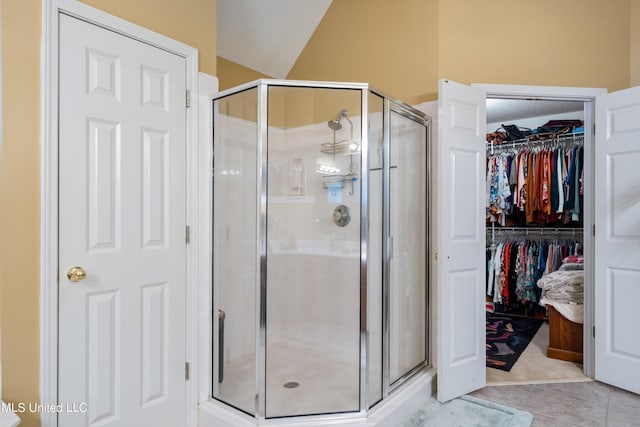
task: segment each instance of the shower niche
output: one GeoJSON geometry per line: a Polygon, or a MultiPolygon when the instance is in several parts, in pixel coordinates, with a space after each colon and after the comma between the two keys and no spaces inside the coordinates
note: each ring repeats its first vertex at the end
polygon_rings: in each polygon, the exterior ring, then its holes
{"type": "Polygon", "coordinates": [[[382,94],[364,84],[260,80],[220,93],[213,101],[213,245],[211,397],[268,425],[271,419],[308,416],[360,417],[404,386],[413,375],[428,368],[428,276],[427,265],[428,220],[428,148],[431,120],[420,111],[382,94]]]}

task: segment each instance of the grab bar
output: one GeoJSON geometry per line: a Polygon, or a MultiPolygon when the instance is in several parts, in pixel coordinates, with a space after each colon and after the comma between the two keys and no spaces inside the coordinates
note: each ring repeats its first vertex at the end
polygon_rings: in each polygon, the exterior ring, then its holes
{"type": "Polygon", "coordinates": [[[218,310],[218,337],[219,341],[218,354],[218,383],[222,383],[224,379],[224,325],[226,314],[223,310],[218,310]]]}

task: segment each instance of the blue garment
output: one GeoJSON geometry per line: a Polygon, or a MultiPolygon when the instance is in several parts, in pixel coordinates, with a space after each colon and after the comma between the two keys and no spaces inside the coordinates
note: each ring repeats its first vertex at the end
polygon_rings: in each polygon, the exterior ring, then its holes
{"type": "Polygon", "coordinates": [[[575,147],[570,150],[570,154],[571,153],[567,176],[565,181],[565,185],[567,189],[567,196],[566,194],[564,209],[565,211],[570,210],[574,207],[575,201],[575,184],[576,162],[576,149],[575,147]]]}

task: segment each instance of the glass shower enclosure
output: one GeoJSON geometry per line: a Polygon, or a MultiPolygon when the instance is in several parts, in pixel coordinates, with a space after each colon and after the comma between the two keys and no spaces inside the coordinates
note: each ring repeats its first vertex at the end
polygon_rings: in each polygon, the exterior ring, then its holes
{"type": "Polygon", "coordinates": [[[361,416],[403,385],[412,374],[428,367],[428,171],[429,118],[419,111],[370,88],[367,84],[261,80],[222,92],[213,101],[214,120],[213,157],[213,205],[212,362],[211,397],[261,420],[282,417],[334,414],[361,416]]]}

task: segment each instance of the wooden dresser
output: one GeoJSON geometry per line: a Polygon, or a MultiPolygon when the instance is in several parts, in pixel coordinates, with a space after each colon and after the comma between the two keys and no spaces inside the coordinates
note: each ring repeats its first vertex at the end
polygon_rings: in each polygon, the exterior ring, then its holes
{"type": "Polygon", "coordinates": [[[583,325],[571,321],[562,316],[553,306],[548,305],[549,321],[549,346],[547,352],[547,357],[578,363],[583,363],[583,325]]]}

